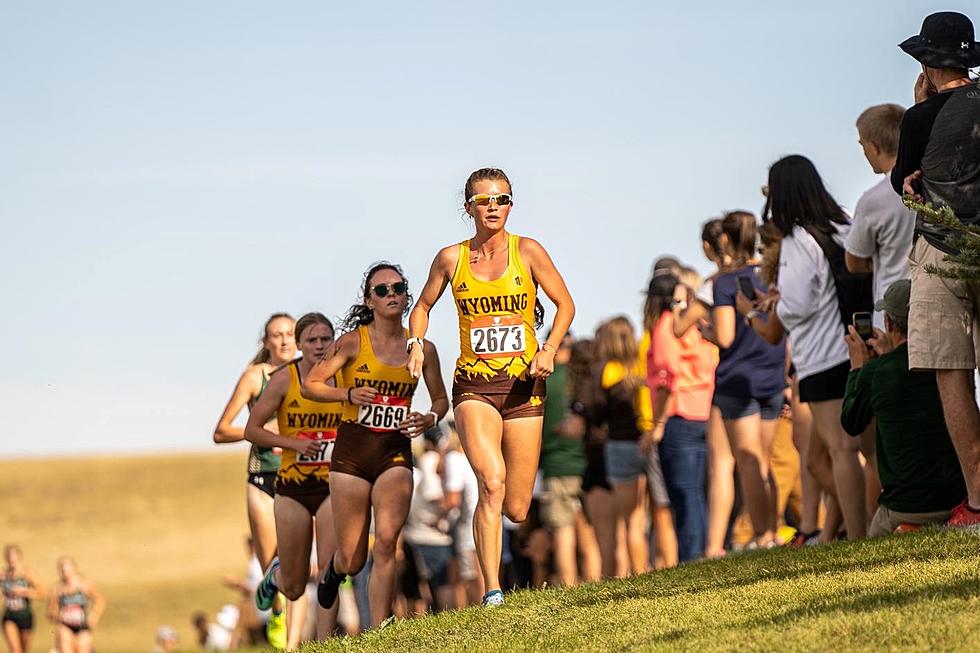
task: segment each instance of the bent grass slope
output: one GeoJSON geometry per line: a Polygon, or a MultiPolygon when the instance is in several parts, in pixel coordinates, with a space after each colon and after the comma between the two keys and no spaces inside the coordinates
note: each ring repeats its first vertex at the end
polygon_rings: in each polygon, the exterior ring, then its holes
{"type": "Polygon", "coordinates": [[[306,645],[301,653],[372,651],[398,653],[409,651],[647,651],[980,651],[980,535],[967,533],[934,531],[880,540],[797,550],[775,550],[734,556],[634,578],[572,588],[517,592],[509,596],[505,607],[490,610],[472,609],[395,623],[382,630],[356,638],[306,645]]]}

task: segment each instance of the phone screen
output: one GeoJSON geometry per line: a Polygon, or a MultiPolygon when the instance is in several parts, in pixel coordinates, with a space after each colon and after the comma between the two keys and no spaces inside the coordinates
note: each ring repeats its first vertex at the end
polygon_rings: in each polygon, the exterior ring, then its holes
{"type": "Polygon", "coordinates": [[[855,328],[861,338],[866,341],[873,337],[872,316],[870,312],[859,312],[853,314],[852,322],[855,328]]]}
{"type": "Polygon", "coordinates": [[[738,279],[739,287],[743,295],[750,300],[756,300],[756,289],[750,278],[741,276],[738,279]]]}

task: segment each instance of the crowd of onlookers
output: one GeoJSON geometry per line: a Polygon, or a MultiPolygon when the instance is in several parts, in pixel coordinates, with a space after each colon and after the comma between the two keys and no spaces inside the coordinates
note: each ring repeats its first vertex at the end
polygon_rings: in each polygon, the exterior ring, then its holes
{"type": "MultiPolygon", "coordinates": [[[[920,32],[900,45],[922,65],[910,110],[888,103],[867,108],[855,119],[859,142],[872,171],[883,176],[848,212],[828,191],[812,161],[801,155],[784,156],[769,168],[761,216],[735,209],[702,225],[699,240],[712,269],[706,277],[669,255],[654,261],[639,325],[620,315],[600,323],[594,334],[565,337],[547,385],[539,477],[530,514],[522,524],[504,522],[503,561],[507,588],[562,585],[639,573],[742,550],[809,545],[887,535],[935,524],[980,528],[980,420],[974,383],[980,337],[980,279],[961,274],[958,257],[971,246],[953,227],[933,224],[907,208],[903,196],[950,207],[963,225],[980,226],[980,86],[968,73],[980,63],[980,48],[967,17],[947,11],[927,17],[920,32]]],[[[450,421],[415,440],[415,487],[408,520],[399,543],[397,617],[476,604],[484,594],[471,524],[480,489],[450,421]]],[[[284,631],[281,605],[257,615],[251,597],[262,572],[254,558],[248,580],[226,582],[242,599],[210,620],[203,612],[193,617],[201,646],[218,650],[278,638],[284,631]]],[[[50,616],[63,626],[65,638],[85,637],[101,611],[101,599],[66,559],[50,616]],[[72,604],[75,595],[88,602],[81,613],[72,604]]],[[[349,634],[370,622],[366,593],[371,563],[342,588],[339,624],[349,634]]],[[[8,611],[35,590],[16,583],[18,550],[11,552],[4,588],[8,611]]],[[[175,633],[166,627],[157,636],[162,651],[175,633]]],[[[316,566],[311,564],[311,598],[316,566]]]]}

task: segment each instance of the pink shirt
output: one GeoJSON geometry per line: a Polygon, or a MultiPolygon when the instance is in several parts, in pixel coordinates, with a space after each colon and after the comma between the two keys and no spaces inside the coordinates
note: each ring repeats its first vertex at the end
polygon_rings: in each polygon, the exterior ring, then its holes
{"type": "Polygon", "coordinates": [[[651,346],[647,354],[647,382],[653,396],[659,388],[668,388],[672,399],[668,402],[667,417],[676,416],[690,420],[705,421],[709,419],[714,387],[714,373],[718,359],[717,347],[704,339],[697,328],[691,328],[680,340],[673,335],[673,314],[664,311],[653,330],[651,346]]]}

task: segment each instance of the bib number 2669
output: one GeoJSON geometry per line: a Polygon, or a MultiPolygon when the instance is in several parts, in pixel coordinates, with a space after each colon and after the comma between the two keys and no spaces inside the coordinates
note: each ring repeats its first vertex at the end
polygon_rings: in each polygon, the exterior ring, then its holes
{"type": "Polygon", "coordinates": [[[408,402],[406,398],[377,395],[373,404],[359,406],[358,424],[371,430],[381,432],[397,430],[398,426],[407,418],[409,409],[408,402]]]}

